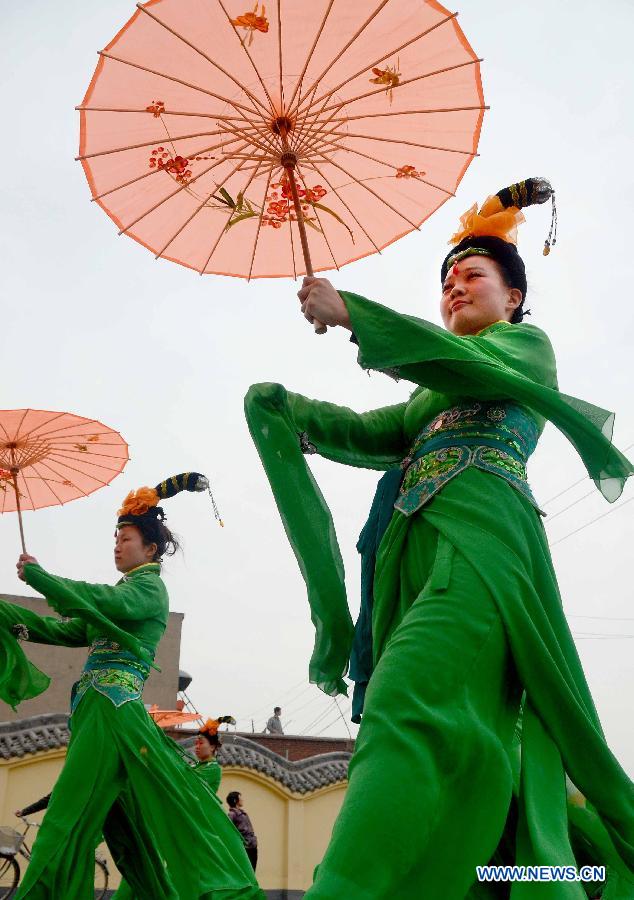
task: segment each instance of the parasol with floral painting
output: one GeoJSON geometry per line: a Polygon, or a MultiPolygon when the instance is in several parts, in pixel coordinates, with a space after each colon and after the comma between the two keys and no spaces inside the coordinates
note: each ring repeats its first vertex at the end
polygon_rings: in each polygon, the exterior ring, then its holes
{"type": "Polygon", "coordinates": [[[97,421],[65,412],[56,412],[28,409],[0,411],[0,513],[17,511],[23,552],[26,552],[22,516],[22,512],[65,503],[86,496],[107,485],[122,471],[128,460],[128,446],[119,433],[97,421]]]}
{"type": "Polygon", "coordinates": [[[434,0],[381,0],[371,7],[365,0],[279,0],[245,9],[245,0],[151,0],[142,4],[104,50],[80,107],[80,156],[94,201],[111,217],[120,230],[156,254],[200,272],[254,278],[291,276],[336,268],[378,251],[420,225],[452,195],[476,152],[484,109],[479,61],[452,14],[434,0]]]}

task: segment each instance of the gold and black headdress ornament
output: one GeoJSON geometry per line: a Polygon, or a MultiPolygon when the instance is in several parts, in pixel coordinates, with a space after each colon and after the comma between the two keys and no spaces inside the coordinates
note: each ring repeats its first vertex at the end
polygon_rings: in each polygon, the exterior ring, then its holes
{"type": "Polygon", "coordinates": [[[223,526],[221,518],[214,498],[207,477],[199,473],[191,472],[173,476],[163,481],[153,488],[144,487],[131,491],[126,497],[118,514],[117,528],[126,525],[133,525],[138,526],[149,541],[155,540],[155,536],[159,529],[159,523],[163,522],[165,518],[164,510],[158,505],[160,500],[170,498],[183,491],[198,492],[207,491],[211,499],[215,518],[223,526]]]}
{"type": "MultiPolygon", "coordinates": [[[[544,203],[551,198],[552,208],[550,229],[543,250],[545,256],[556,243],[557,216],[554,191],[550,183],[544,178],[530,178],[504,188],[486,200],[479,210],[476,204],[460,218],[461,227],[448,242],[454,246],[444,260],[441,269],[441,281],[445,280],[448,270],[455,264],[468,256],[483,255],[491,257],[502,266],[512,287],[519,288],[524,302],[527,290],[527,284],[524,264],[517,250],[517,226],[525,221],[522,209],[532,205],[544,203]]],[[[520,322],[525,313],[520,305],[516,311],[513,322],[520,322]]]]}
{"type": "Polygon", "coordinates": [[[226,716],[221,716],[216,719],[207,719],[203,726],[201,726],[198,733],[208,738],[212,744],[219,744],[218,730],[221,724],[227,724],[236,725],[236,720],[230,715],[224,715],[226,716]]]}

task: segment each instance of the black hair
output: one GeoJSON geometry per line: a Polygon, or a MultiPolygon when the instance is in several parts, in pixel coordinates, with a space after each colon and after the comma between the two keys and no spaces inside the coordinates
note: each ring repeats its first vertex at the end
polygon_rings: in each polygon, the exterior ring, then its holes
{"type": "Polygon", "coordinates": [[[199,736],[206,738],[210,745],[213,747],[219,748],[222,744],[220,737],[217,733],[215,734],[211,734],[205,731],[199,731],[199,736]]]}
{"type": "Polygon", "coordinates": [[[162,520],[157,520],[155,527],[150,534],[146,534],[144,528],[140,527],[141,534],[145,545],[154,543],[158,546],[153,561],[159,562],[165,556],[173,556],[181,547],[180,541],[174,533],[166,526],[162,520]]]}
{"type": "Polygon", "coordinates": [[[273,711],[275,715],[275,713],[281,712],[281,707],[277,706],[275,706],[273,711]]]}
{"type": "Polygon", "coordinates": [[[239,799],[241,795],[241,793],[237,791],[231,791],[227,796],[226,801],[229,807],[232,809],[236,808],[239,799]]]}
{"type": "Polygon", "coordinates": [[[156,544],[157,548],[153,561],[159,563],[164,556],[173,556],[181,547],[179,539],[166,525],[164,511],[160,506],[151,507],[144,513],[140,515],[128,514],[120,516],[118,522],[118,528],[128,525],[132,525],[138,529],[141,535],[144,545],[156,544]]]}
{"type": "Polygon", "coordinates": [[[495,236],[466,237],[448,253],[443,262],[441,269],[441,283],[445,280],[449,266],[450,260],[462,251],[473,248],[485,250],[487,255],[498,264],[507,287],[519,289],[522,296],[521,302],[514,311],[511,320],[512,324],[520,323],[525,315],[529,315],[531,310],[524,310],[524,304],[527,292],[527,282],[524,262],[520,256],[515,245],[495,236]]]}

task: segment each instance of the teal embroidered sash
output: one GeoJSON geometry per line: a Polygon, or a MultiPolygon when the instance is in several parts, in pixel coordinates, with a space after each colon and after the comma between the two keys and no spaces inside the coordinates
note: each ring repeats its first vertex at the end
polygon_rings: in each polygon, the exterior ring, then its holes
{"type": "Polygon", "coordinates": [[[508,403],[474,403],[457,406],[440,413],[420,432],[402,466],[405,472],[394,507],[408,517],[428,502],[451,479],[470,466],[498,475],[526,497],[537,510],[541,512],[528,484],[526,476],[526,462],[534,450],[539,436],[537,424],[521,406],[508,403]]]}
{"type": "Polygon", "coordinates": [[[106,697],[117,707],[131,700],[140,699],[142,695],[144,684],[150,672],[150,666],[130,652],[122,650],[118,644],[107,639],[96,639],[92,644],[80,680],[74,685],[71,700],[71,716],[86,692],[91,688],[106,697]]]}
{"type": "Polygon", "coordinates": [[[360,724],[366,689],[373,671],[372,625],[373,591],[376,557],[380,543],[392,517],[394,507],[408,517],[432,499],[448,481],[470,466],[499,475],[526,497],[540,511],[526,480],[526,461],[534,450],[539,436],[537,424],[523,408],[511,403],[474,402],[442,411],[420,432],[400,468],[388,470],[379,481],[369,517],[361,533],[357,547],[361,557],[361,607],[355,630],[348,674],[355,683],[352,702],[352,721],[360,724]]]}

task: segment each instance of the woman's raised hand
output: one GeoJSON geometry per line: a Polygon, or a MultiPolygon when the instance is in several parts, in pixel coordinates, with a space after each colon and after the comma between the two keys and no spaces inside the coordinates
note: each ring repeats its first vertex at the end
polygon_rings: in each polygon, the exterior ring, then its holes
{"type": "Polygon", "coordinates": [[[303,280],[302,287],[297,293],[301,303],[301,310],[307,320],[311,323],[315,319],[330,327],[341,326],[351,330],[351,324],[347,309],[341,297],[332,285],[327,279],[306,276],[303,280]]]}
{"type": "Polygon", "coordinates": [[[29,554],[24,553],[20,555],[20,556],[16,565],[18,577],[20,580],[25,581],[24,572],[24,566],[27,564],[38,564],[37,559],[29,554]]]}

